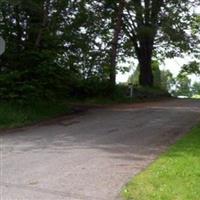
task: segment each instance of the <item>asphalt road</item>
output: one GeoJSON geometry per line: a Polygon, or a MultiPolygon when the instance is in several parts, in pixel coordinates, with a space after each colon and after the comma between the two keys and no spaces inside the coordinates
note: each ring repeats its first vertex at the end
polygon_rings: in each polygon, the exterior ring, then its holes
{"type": "Polygon", "coordinates": [[[93,109],[81,115],[56,121],[50,124],[36,126],[8,132],[0,133],[1,144],[0,147],[1,154],[0,161],[1,170],[0,179],[0,200],[113,200],[120,199],[119,195],[120,191],[130,178],[142,170],[163,151],[191,128],[195,124],[200,121],[200,101],[182,100],[174,100],[158,103],[114,106],[109,108],[93,109]]]}

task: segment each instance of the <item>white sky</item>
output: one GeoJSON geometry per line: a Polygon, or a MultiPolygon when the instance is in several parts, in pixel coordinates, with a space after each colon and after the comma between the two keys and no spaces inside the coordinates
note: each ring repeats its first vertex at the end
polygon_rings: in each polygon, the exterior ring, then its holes
{"type": "MultiPolygon", "coordinates": [[[[182,65],[183,67],[183,64],[186,64],[192,59],[188,57],[184,57],[186,58],[181,58],[167,59],[166,58],[165,63],[160,66],[161,70],[163,69],[168,70],[166,69],[170,70],[173,75],[176,76],[179,72],[181,68],[182,65]]],[[[117,75],[116,80],[117,78],[117,83],[124,82],[126,82],[127,81],[129,76],[134,73],[135,66],[137,66],[137,64],[132,64],[130,72],[126,73],[123,74],[119,72],[117,75]]],[[[200,76],[196,77],[198,76],[191,75],[190,77],[193,83],[194,82],[200,82],[200,76]]],[[[192,12],[195,12],[196,14],[200,14],[200,7],[195,7],[197,8],[193,8],[192,12]]]]}
{"type": "MultiPolygon", "coordinates": [[[[164,64],[161,64],[160,68],[162,69],[160,70],[170,70],[173,75],[176,77],[179,72],[183,64],[187,64],[190,60],[188,57],[184,59],[182,58],[166,59],[164,64]]],[[[124,74],[119,72],[117,75],[117,83],[124,82],[126,82],[127,81],[129,76],[134,73],[135,66],[137,66],[137,64],[132,64],[130,72],[124,74]]],[[[193,75],[189,77],[192,79],[192,82],[200,82],[200,76],[197,76],[199,77],[193,75]]]]}

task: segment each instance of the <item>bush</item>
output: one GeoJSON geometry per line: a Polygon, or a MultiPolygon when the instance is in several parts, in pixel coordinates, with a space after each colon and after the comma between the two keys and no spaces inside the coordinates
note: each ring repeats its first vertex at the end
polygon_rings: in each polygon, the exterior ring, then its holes
{"type": "Polygon", "coordinates": [[[2,73],[1,72],[0,79],[0,99],[6,100],[19,99],[25,100],[31,98],[31,99],[40,98],[45,98],[49,99],[54,98],[61,96],[66,96],[66,93],[68,89],[68,83],[67,72],[64,70],[57,67],[53,67],[51,66],[47,67],[45,66],[36,69],[20,71],[15,70],[2,73]]]}
{"type": "Polygon", "coordinates": [[[162,89],[158,87],[144,87],[138,86],[134,88],[134,97],[140,99],[152,99],[157,98],[170,97],[170,95],[167,91],[162,89]]]}
{"type": "Polygon", "coordinates": [[[94,78],[86,79],[82,79],[78,80],[72,85],[71,86],[70,92],[70,96],[83,99],[85,98],[96,97],[104,97],[109,95],[110,91],[109,86],[109,82],[107,81],[103,81],[101,80],[97,77],[92,77],[94,78]]]}

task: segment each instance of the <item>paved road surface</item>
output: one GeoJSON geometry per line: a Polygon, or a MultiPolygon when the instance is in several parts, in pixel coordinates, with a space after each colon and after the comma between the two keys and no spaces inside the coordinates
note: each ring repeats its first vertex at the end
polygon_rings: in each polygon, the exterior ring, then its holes
{"type": "Polygon", "coordinates": [[[132,105],[124,105],[103,109],[95,109],[74,118],[61,120],[48,125],[30,127],[23,130],[13,131],[5,133],[0,133],[1,141],[1,165],[0,186],[1,200],[114,200],[119,199],[119,193],[124,184],[134,175],[144,168],[170,144],[191,128],[195,123],[200,122],[200,101],[178,100],[159,103],[132,105]]]}

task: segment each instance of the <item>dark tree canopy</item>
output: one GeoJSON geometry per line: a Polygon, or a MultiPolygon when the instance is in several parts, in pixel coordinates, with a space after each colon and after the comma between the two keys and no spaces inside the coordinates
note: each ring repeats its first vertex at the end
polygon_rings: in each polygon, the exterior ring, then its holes
{"type": "Polygon", "coordinates": [[[144,86],[152,86],[154,82],[151,63],[153,59],[158,58],[180,56],[184,53],[190,53],[194,52],[198,54],[197,48],[198,34],[197,28],[198,20],[197,16],[193,14],[192,9],[200,3],[193,0],[143,0],[133,1],[123,0],[115,1],[107,0],[101,1],[81,0],[0,0],[0,33],[6,41],[7,47],[5,54],[0,59],[0,94],[1,98],[26,98],[26,96],[46,97],[50,97],[62,95],[66,96],[97,95],[100,93],[103,95],[111,94],[115,87],[116,77],[119,62],[126,62],[127,57],[137,58],[139,63],[139,83],[144,86]]]}
{"type": "Polygon", "coordinates": [[[153,78],[151,65],[152,57],[170,57],[181,56],[181,54],[186,52],[190,53],[197,48],[198,37],[190,31],[192,28],[193,15],[192,10],[195,6],[199,5],[199,1],[187,0],[142,0],[137,1],[128,1],[126,8],[124,12],[124,30],[127,35],[132,43],[135,53],[140,65],[140,84],[145,86],[146,85],[153,86],[153,78]]]}
{"type": "Polygon", "coordinates": [[[196,61],[193,61],[189,63],[184,65],[183,66],[180,73],[182,74],[185,73],[189,75],[194,74],[198,76],[200,76],[200,63],[196,61]]]}

